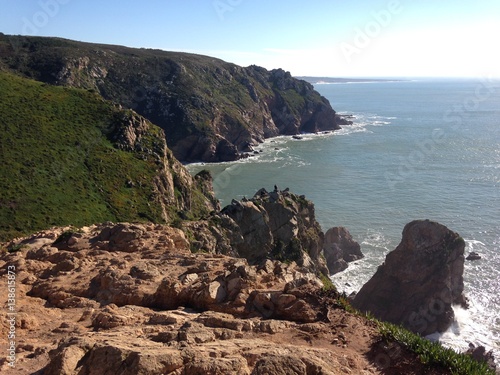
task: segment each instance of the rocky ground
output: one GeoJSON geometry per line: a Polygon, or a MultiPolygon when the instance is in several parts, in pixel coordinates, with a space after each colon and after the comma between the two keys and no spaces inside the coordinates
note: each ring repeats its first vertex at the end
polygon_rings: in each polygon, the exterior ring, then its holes
{"type": "MultiPolygon", "coordinates": [[[[381,341],[375,324],[342,308],[338,294],[334,290],[326,291],[320,279],[306,268],[270,260],[252,266],[244,259],[208,253],[191,253],[185,235],[181,230],[162,225],[146,224],[140,225],[107,223],[75,230],[70,228],[55,228],[3,246],[11,249],[0,257],[0,278],[6,280],[7,266],[14,266],[16,275],[15,328],[16,359],[15,368],[11,368],[4,355],[0,356],[2,372],[17,374],[311,374],[400,374],[447,373],[425,370],[413,354],[399,347],[389,347],[381,341]]],[[[0,336],[6,338],[10,329],[7,313],[7,303],[3,302],[0,336]]],[[[6,301],[6,282],[2,292],[2,301],[6,301]]]]}

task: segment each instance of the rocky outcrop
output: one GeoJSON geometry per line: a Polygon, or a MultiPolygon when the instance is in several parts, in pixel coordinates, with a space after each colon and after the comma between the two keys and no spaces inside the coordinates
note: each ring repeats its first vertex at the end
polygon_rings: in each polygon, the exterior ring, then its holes
{"type": "MultiPolygon", "coordinates": [[[[166,145],[164,131],[133,111],[122,111],[115,114],[116,122],[107,131],[107,136],[117,148],[133,153],[143,160],[153,159],[157,167],[158,172],[151,181],[153,193],[148,198],[153,205],[161,208],[163,221],[171,222],[180,216],[186,218],[198,218],[212,211],[221,209],[219,203],[215,196],[212,186],[212,179],[209,173],[203,171],[193,178],[186,169],[173,155],[171,150],[166,145]]],[[[126,183],[129,188],[134,188],[137,182],[130,180],[126,183]]]]}
{"type": "Polygon", "coordinates": [[[379,319],[402,325],[415,332],[425,335],[435,332],[444,332],[454,320],[452,304],[465,304],[463,276],[464,266],[464,240],[456,233],[438,223],[426,220],[418,220],[407,224],[403,230],[401,242],[396,249],[387,255],[384,263],[380,266],[375,274],[362,288],[353,300],[353,306],[363,311],[369,311],[379,319]]]}
{"type": "Polygon", "coordinates": [[[348,267],[348,263],[363,258],[363,255],[360,249],[360,245],[354,240],[348,230],[343,227],[332,227],[325,234],[323,249],[329,271],[332,275],[344,270],[348,267]]]}
{"type": "Polygon", "coordinates": [[[310,83],[296,79],[282,69],[268,70],[255,66],[244,68],[212,57],[147,49],[136,49],[117,46],[91,44],[53,38],[10,36],[0,35],[0,64],[10,71],[47,83],[82,88],[97,92],[106,99],[119,103],[126,108],[131,108],[164,130],[169,145],[178,160],[185,161],[225,161],[240,158],[242,151],[272,136],[339,129],[339,123],[350,123],[337,115],[328,101],[317,92],[310,83]]]}
{"type": "MultiPolygon", "coordinates": [[[[45,299],[52,305],[62,308],[89,304],[84,300],[92,300],[103,306],[111,304],[119,306],[133,305],[159,309],[175,309],[185,305],[199,310],[226,311],[245,317],[266,315],[267,318],[286,316],[292,320],[316,321],[316,314],[307,315],[302,299],[305,288],[323,285],[314,273],[310,273],[294,264],[288,264],[269,260],[258,267],[249,265],[246,260],[222,255],[202,253],[192,256],[189,247],[189,242],[181,230],[162,225],[146,224],[110,224],[88,227],[78,232],[62,231],[56,240],[39,248],[31,246],[31,240],[23,243],[27,248],[22,267],[31,266],[35,277],[28,295],[45,299]],[[263,294],[258,290],[264,283],[272,283],[274,289],[266,289],[263,294]]],[[[45,234],[41,234],[33,243],[38,244],[45,234]]],[[[110,321],[103,315],[100,320],[110,321]]]]}
{"type": "Polygon", "coordinates": [[[239,237],[233,246],[238,256],[248,259],[251,264],[257,264],[266,259],[273,259],[288,262],[295,262],[300,266],[312,272],[320,272],[329,275],[324,260],[320,255],[323,245],[323,233],[319,224],[315,219],[314,204],[303,196],[296,195],[287,189],[283,191],[276,188],[269,193],[263,188],[258,191],[252,199],[234,200],[220,212],[220,218],[229,218],[232,224],[230,228],[233,234],[237,233],[239,237]]]}
{"type": "Polygon", "coordinates": [[[470,260],[475,261],[473,260],[478,260],[482,259],[481,255],[476,252],[470,252],[468,256],[467,255],[466,260],[470,260]]]}
{"type": "Polygon", "coordinates": [[[276,187],[271,192],[262,187],[251,199],[234,200],[219,212],[215,212],[206,220],[182,223],[182,227],[188,234],[192,250],[229,255],[247,259],[250,264],[260,264],[267,259],[285,262],[293,262],[309,271],[325,275],[333,274],[347,267],[347,263],[363,257],[359,245],[344,227],[331,228],[325,235],[315,217],[314,204],[303,196],[292,193],[289,189],[281,190],[276,187]]]}
{"type": "MultiPolygon", "coordinates": [[[[322,283],[315,274],[306,272],[295,264],[269,260],[258,266],[252,266],[244,259],[222,255],[190,252],[189,243],[182,231],[165,225],[119,223],[106,223],[76,230],[72,228],[54,228],[11,243],[21,250],[0,255],[0,277],[6,277],[7,265],[16,270],[16,370],[20,373],[73,374],[121,373],[126,374],[198,374],[278,374],[345,373],[368,374],[379,373],[366,357],[377,330],[359,317],[338,308],[338,293],[322,291],[322,283]]],[[[10,327],[6,317],[1,315],[0,334],[5,337],[10,327]]],[[[10,370],[8,363],[1,361],[1,371],[10,370]]]]}
{"type": "Polygon", "coordinates": [[[77,229],[69,227],[47,230],[0,246],[0,277],[6,279],[7,270],[15,270],[16,305],[14,322],[6,311],[0,313],[0,335],[4,337],[15,327],[15,370],[4,357],[0,359],[0,371],[10,373],[58,375],[95,374],[298,374],[302,375],[347,373],[364,375],[373,374],[404,373],[448,374],[449,370],[421,363],[419,357],[400,344],[382,340],[376,324],[363,316],[345,311],[345,300],[333,289],[325,290],[317,276],[296,264],[267,260],[259,265],[250,265],[247,260],[219,254],[191,253],[190,244],[183,231],[164,225],[119,223],[106,223],[77,229]]]}

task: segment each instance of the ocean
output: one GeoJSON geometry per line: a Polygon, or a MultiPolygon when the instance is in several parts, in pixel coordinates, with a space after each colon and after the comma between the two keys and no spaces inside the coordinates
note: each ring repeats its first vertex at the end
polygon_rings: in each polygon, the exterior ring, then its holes
{"type": "Polygon", "coordinates": [[[317,219],[324,231],[334,226],[346,226],[360,245],[365,258],[350,265],[347,270],[331,278],[338,288],[349,293],[357,290],[370,278],[389,252],[399,244],[404,225],[415,219],[428,219],[440,222],[461,235],[466,241],[466,255],[471,251],[479,252],[483,259],[476,261],[466,261],[464,276],[466,294],[470,303],[470,309],[455,308],[456,321],[446,333],[430,337],[457,350],[466,350],[470,342],[493,350],[498,361],[500,357],[500,193],[500,82],[485,77],[481,79],[459,80],[420,79],[400,81],[315,84],[316,90],[326,97],[338,113],[353,116],[354,124],[332,133],[305,135],[299,140],[284,136],[267,140],[256,148],[260,153],[252,158],[220,164],[192,164],[187,167],[193,173],[206,168],[213,173],[215,193],[223,205],[229,204],[233,198],[251,197],[261,186],[271,190],[275,184],[282,189],[289,187],[294,193],[303,194],[315,203],[317,219]]]}

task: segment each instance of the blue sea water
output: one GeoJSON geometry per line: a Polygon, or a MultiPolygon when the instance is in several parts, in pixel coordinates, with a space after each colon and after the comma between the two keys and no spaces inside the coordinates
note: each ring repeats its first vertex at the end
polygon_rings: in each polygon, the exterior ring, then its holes
{"type": "Polygon", "coordinates": [[[224,206],[233,198],[251,197],[261,187],[272,189],[276,183],[281,189],[288,187],[294,192],[304,195],[315,203],[317,218],[324,230],[334,226],[346,226],[361,245],[365,258],[352,264],[346,271],[331,278],[338,288],[347,292],[358,290],[370,278],[389,252],[399,243],[404,225],[415,219],[430,219],[440,222],[461,235],[467,242],[466,252],[477,251],[483,258],[476,262],[465,261],[465,290],[470,302],[470,309],[454,308],[457,320],[447,333],[432,337],[456,349],[466,349],[469,342],[484,345],[500,358],[500,185],[500,82],[485,78],[474,80],[449,80],[421,79],[409,81],[329,84],[318,84],[314,87],[326,97],[339,113],[354,115],[354,124],[329,134],[306,135],[300,140],[284,137],[272,138],[256,148],[262,152],[255,157],[235,162],[216,164],[194,164],[187,167],[194,173],[204,168],[213,172],[215,192],[224,206]]]}

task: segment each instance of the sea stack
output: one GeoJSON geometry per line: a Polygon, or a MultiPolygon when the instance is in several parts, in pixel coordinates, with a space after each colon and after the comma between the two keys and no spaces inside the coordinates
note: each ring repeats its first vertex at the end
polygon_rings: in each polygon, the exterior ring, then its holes
{"type": "Polygon", "coordinates": [[[379,319],[402,325],[411,330],[422,335],[427,335],[437,331],[442,333],[450,326],[454,319],[453,304],[466,304],[466,300],[463,294],[464,286],[463,279],[465,242],[460,236],[443,225],[427,220],[417,220],[406,225],[403,231],[401,243],[391,252],[387,255],[384,263],[380,266],[375,274],[362,288],[353,300],[353,305],[361,311],[370,312],[379,319]]]}
{"type": "Polygon", "coordinates": [[[344,227],[332,227],[325,234],[323,249],[324,254],[330,274],[332,275],[342,271],[348,268],[348,263],[358,260],[364,257],[360,249],[359,243],[354,240],[348,230],[344,227]]]}

